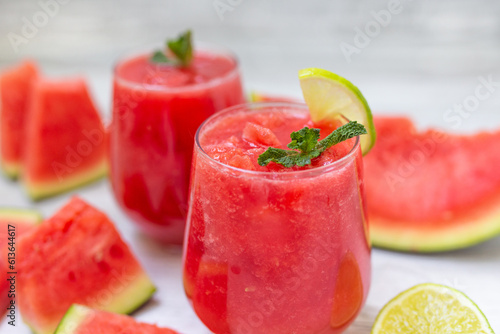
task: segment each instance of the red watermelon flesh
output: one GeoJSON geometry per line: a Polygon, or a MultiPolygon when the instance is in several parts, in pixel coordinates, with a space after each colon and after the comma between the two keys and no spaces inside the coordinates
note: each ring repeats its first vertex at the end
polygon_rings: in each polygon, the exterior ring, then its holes
{"type": "Polygon", "coordinates": [[[124,242],[110,220],[102,213],[78,198],[74,198],[51,218],[47,220],[37,228],[23,237],[18,244],[18,280],[17,287],[19,298],[18,303],[19,309],[24,321],[38,334],[48,334],[53,332],[69,307],[74,303],[80,304],[99,309],[120,313],[128,313],[133,311],[149,299],[156,289],[129,248],[124,242]]]}
{"type": "Polygon", "coordinates": [[[79,305],[73,305],[68,311],[59,325],[55,333],[56,334],[130,334],[138,333],[143,334],[178,334],[175,331],[167,328],[162,328],[149,324],[137,322],[131,317],[119,314],[95,310],[79,305]]]}
{"type": "Polygon", "coordinates": [[[17,66],[9,69],[0,75],[0,102],[1,106],[0,117],[0,158],[3,171],[10,177],[15,178],[19,175],[23,154],[23,143],[24,129],[27,118],[28,107],[30,99],[31,89],[38,76],[38,70],[35,64],[31,61],[25,61],[17,66]]]}
{"type": "Polygon", "coordinates": [[[25,147],[26,153],[24,179],[29,195],[35,199],[46,197],[80,186],[103,176],[107,172],[106,149],[106,133],[98,112],[90,96],[85,81],[79,78],[64,80],[38,80],[34,86],[30,110],[30,119],[27,128],[25,147]]]}
{"type": "MultiPolygon", "coordinates": [[[[0,208],[0,252],[2,259],[0,262],[0,272],[5,273],[12,271],[17,271],[16,266],[11,271],[7,262],[9,255],[9,242],[14,241],[14,247],[16,247],[18,240],[32,228],[41,221],[41,216],[37,211],[31,210],[25,210],[9,208],[0,208]],[[9,236],[9,229],[15,231],[14,236],[9,236]],[[9,237],[13,237],[15,240],[9,240],[9,237]],[[8,225],[16,227],[13,229],[8,227],[10,226],[8,225]]],[[[0,315],[3,315],[10,304],[11,297],[15,297],[10,291],[10,284],[5,278],[0,281],[0,315]]]]}
{"type": "Polygon", "coordinates": [[[375,125],[378,139],[373,151],[364,158],[367,203],[371,234],[374,245],[389,248],[412,251],[438,251],[465,247],[479,242],[500,233],[500,182],[498,144],[500,137],[500,132],[486,132],[473,135],[450,134],[435,130],[418,131],[409,119],[401,117],[375,117],[375,125]]]}

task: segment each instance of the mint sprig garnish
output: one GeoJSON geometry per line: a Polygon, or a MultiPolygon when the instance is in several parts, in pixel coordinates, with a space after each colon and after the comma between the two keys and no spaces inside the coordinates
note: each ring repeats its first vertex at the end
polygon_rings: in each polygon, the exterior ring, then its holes
{"type": "Polygon", "coordinates": [[[181,63],[182,66],[188,66],[192,59],[193,51],[192,46],[191,31],[189,30],[182,34],[175,40],[170,40],[166,42],[168,47],[181,63]]]}
{"type": "Polygon", "coordinates": [[[150,61],[157,63],[171,64],[180,66],[184,67],[188,67],[193,57],[193,52],[191,32],[192,31],[188,30],[181,34],[177,39],[167,40],[166,44],[166,48],[170,51],[171,55],[167,53],[160,50],[156,50],[150,58],[150,61]]]}
{"type": "Polygon", "coordinates": [[[288,150],[270,147],[258,157],[258,162],[260,166],[266,166],[272,161],[288,168],[295,166],[303,166],[311,164],[311,159],[318,157],[327,149],[334,145],[354,137],[367,133],[365,127],[361,124],[355,121],[351,121],[335,130],[321,141],[318,141],[320,134],[320,129],[304,127],[300,131],[292,132],[290,136],[292,141],[286,146],[293,150],[288,150]]]}

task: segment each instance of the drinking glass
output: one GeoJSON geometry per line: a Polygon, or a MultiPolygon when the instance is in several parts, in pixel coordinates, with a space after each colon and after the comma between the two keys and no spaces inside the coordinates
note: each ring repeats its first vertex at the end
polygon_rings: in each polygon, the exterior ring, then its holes
{"type": "Polygon", "coordinates": [[[183,275],[185,291],[197,315],[211,331],[218,334],[279,333],[320,333],[329,334],[340,333],[353,321],[364,304],[370,284],[370,245],[364,208],[362,156],[358,137],[352,140],[352,145],[344,156],[328,165],[304,170],[282,172],[246,170],[221,163],[207,154],[203,143],[212,136],[218,136],[234,123],[235,116],[242,118],[258,113],[269,116],[273,113],[308,114],[307,106],[300,104],[276,103],[261,103],[236,106],[217,113],[205,121],[196,133],[190,193],[190,201],[184,246],[183,275]]]}

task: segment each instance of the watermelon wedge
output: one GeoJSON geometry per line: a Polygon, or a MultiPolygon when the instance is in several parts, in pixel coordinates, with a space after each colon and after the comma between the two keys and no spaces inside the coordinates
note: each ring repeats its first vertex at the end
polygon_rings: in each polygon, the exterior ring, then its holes
{"type": "Polygon", "coordinates": [[[124,315],[91,309],[84,306],[75,304],[70,307],[56,330],[55,334],[116,334],[120,333],[163,334],[178,334],[175,331],[167,328],[162,328],[149,324],[137,322],[131,317],[124,315]]]}
{"type": "MultiPolygon", "coordinates": [[[[28,231],[41,221],[41,216],[37,211],[9,208],[0,208],[0,253],[1,257],[0,266],[0,272],[4,274],[10,271],[9,268],[8,261],[9,225],[15,227],[14,229],[10,228],[11,231],[15,231],[13,241],[17,244],[19,238],[26,234],[28,231]]],[[[5,279],[0,279],[0,315],[4,314],[10,304],[11,297],[16,297],[9,292],[10,288],[10,283],[5,279]]]]}
{"type": "Polygon", "coordinates": [[[20,172],[23,153],[23,138],[29,103],[30,99],[31,89],[38,76],[38,70],[35,64],[31,61],[26,61],[18,65],[5,71],[0,77],[0,102],[1,106],[0,115],[0,159],[2,169],[6,175],[12,178],[17,178],[20,172]]]}
{"type": "Polygon", "coordinates": [[[33,231],[24,236],[18,243],[17,265],[18,271],[17,285],[19,309],[24,321],[38,334],[52,334],[67,310],[74,302],[97,309],[120,313],[130,313],[146,302],[155,291],[155,287],[129,248],[124,242],[110,220],[102,213],[78,198],[73,198],[67,205],[33,231]]]}
{"type": "Polygon", "coordinates": [[[106,133],[99,115],[89,94],[86,84],[83,79],[53,80],[40,79],[34,86],[30,110],[30,118],[27,127],[25,147],[26,152],[23,179],[29,195],[34,199],[39,199],[69,190],[95,180],[105,175],[107,170],[106,147],[106,133]]]}
{"type": "Polygon", "coordinates": [[[500,182],[498,144],[500,140],[500,132],[465,135],[448,134],[437,130],[417,131],[411,120],[401,117],[375,117],[375,126],[379,139],[373,151],[364,158],[367,205],[371,238],[375,246],[404,251],[432,252],[452,250],[473,245],[500,234],[500,182]]]}

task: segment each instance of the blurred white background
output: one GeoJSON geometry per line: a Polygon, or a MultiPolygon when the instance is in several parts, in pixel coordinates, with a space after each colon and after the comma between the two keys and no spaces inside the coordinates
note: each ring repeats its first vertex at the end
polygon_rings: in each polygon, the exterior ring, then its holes
{"type": "MultiPolygon", "coordinates": [[[[303,67],[322,67],[348,77],[363,90],[375,111],[402,112],[413,114],[419,123],[449,128],[450,124],[443,120],[444,112],[470,95],[479,83],[477,77],[491,75],[500,81],[500,2],[495,0],[467,0],[445,1],[419,0],[298,0],[278,1],[254,0],[145,0],[141,1],[77,0],[0,0],[0,68],[27,56],[40,61],[46,73],[64,75],[82,73],[97,81],[93,87],[104,112],[109,113],[111,69],[115,60],[128,51],[163,43],[167,36],[173,36],[187,28],[193,28],[196,40],[217,44],[232,50],[240,57],[246,88],[300,95],[296,72],[303,67]],[[356,47],[357,51],[347,58],[341,49],[342,44],[356,47]],[[34,32],[28,29],[26,21],[34,25],[34,32]],[[13,44],[14,34],[23,38],[13,44]],[[359,37],[359,31],[369,35],[364,39],[359,37]],[[387,19],[380,12],[391,13],[387,19]]],[[[478,128],[500,127],[500,118],[495,111],[500,108],[500,92],[496,93],[481,103],[458,131],[472,131],[478,128]]]]}
{"type": "MultiPolygon", "coordinates": [[[[0,0],[0,70],[26,57],[37,59],[46,74],[66,76],[80,74],[87,77],[101,110],[109,118],[111,102],[111,86],[112,66],[121,55],[144,46],[161,45],[166,37],[173,37],[187,28],[193,29],[196,40],[212,43],[233,50],[239,57],[246,89],[301,97],[296,71],[306,67],[321,67],[343,75],[360,87],[375,113],[403,113],[411,116],[421,127],[432,126],[459,132],[500,129],[500,2],[496,0],[457,0],[453,1],[401,0],[397,6],[395,0],[294,0],[280,1],[258,0],[35,0],[0,0]],[[456,105],[474,101],[475,91],[481,84],[483,89],[491,89],[488,98],[479,101],[458,124],[445,119],[456,105]],[[484,80],[492,82],[488,87],[484,87],[484,80]]],[[[387,301],[401,291],[417,283],[430,281],[447,284],[464,291],[474,299],[489,318],[494,329],[500,331],[500,292],[498,286],[500,255],[500,242],[499,238],[467,250],[431,256],[392,253],[380,250],[373,251],[373,284],[367,305],[349,333],[368,333],[376,314],[387,301]]],[[[77,191],[81,196],[109,214],[119,227],[159,286],[159,291],[153,302],[137,314],[140,319],[171,326],[186,334],[207,333],[187,304],[180,282],[180,250],[164,249],[137,234],[128,219],[116,206],[107,183],[103,182],[77,191]]],[[[29,202],[17,184],[0,179],[0,205],[34,206],[48,216],[64,203],[69,195],[62,196],[36,204],[29,202]]],[[[0,333],[30,333],[25,327],[10,328],[0,327],[0,333]]]]}

